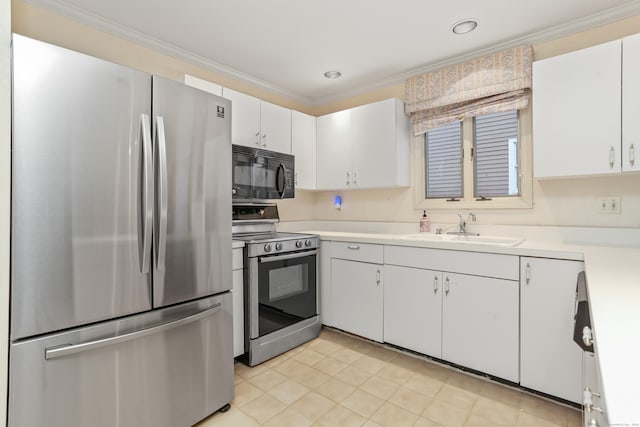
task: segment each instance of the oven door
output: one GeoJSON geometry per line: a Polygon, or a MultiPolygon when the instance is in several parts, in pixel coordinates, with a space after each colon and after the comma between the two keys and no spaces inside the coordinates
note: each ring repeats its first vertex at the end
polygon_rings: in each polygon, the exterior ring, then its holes
{"type": "Polygon", "coordinates": [[[256,258],[256,275],[251,282],[251,328],[250,335],[252,339],[260,337],[317,315],[317,250],[261,257],[256,258]]]}

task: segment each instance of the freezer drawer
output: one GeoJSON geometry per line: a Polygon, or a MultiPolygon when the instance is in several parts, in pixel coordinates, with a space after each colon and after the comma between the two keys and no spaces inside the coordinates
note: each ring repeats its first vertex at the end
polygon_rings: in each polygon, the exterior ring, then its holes
{"type": "Polygon", "coordinates": [[[59,426],[72,427],[90,426],[173,427],[190,426],[233,400],[232,307],[231,293],[225,294],[120,320],[12,344],[10,354],[9,427],[59,426]]]}

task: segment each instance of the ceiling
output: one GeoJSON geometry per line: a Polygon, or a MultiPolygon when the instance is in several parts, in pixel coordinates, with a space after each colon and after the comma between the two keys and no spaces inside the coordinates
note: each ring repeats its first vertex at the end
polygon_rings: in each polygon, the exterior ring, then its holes
{"type": "Polygon", "coordinates": [[[417,0],[180,0],[29,0],[30,2],[139,43],[251,83],[311,106],[316,106],[401,81],[407,77],[469,57],[523,43],[541,41],[640,13],[640,1],[616,0],[454,0],[447,1],[417,0]],[[455,36],[450,30],[453,23],[466,18],[474,18],[480,23],[474,32],[455,36]],[[342,71],[342,78],[330,80],[322,76],[326,70],[342,71]]]}

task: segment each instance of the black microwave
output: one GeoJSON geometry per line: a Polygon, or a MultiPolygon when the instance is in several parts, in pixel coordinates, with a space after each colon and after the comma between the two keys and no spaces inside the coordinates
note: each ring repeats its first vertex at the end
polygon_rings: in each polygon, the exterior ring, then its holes
{"type": "Polygon", "coordinates": [[[253,199],[262,200],[294,198],[294,184],[295,164],[293,155],[256,148],[238,145],[232,145],[232,199],[243,200],[253,199]]]}

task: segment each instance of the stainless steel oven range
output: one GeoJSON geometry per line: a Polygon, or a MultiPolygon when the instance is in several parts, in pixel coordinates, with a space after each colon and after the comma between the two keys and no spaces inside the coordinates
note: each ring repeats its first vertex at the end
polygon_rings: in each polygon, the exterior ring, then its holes
{"type": "Polygon", "coordinates": [[[315,235],[296,233],[277,233],[275,227],[279,218],[276,204],[258,202],[233,205],[233,239],[245,241],[244,257],[245,356],[241,359],[250,366],[254,366],[289,350],[318,336],[321,328],[318,310],[318,291],[317,286],[319,237],[315,235]]]}

